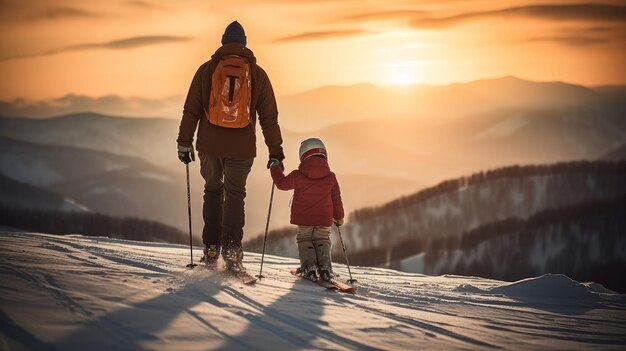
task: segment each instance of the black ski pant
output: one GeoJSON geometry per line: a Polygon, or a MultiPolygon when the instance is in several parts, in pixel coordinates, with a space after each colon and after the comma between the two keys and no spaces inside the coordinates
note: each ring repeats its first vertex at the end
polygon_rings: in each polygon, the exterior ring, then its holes
{"type": "Polygon", "coordinates": [[[199,153],[201,168],[201,174],[205,180],[203,214],[204,223],[203,234],[203,243],[220,247],[224,255],[227,250],[241,250],[241,245],[245,220],[244,200],[246,196],[246,181],[253,163],[253,159],[239,159],[225,158],[199,153]]]}

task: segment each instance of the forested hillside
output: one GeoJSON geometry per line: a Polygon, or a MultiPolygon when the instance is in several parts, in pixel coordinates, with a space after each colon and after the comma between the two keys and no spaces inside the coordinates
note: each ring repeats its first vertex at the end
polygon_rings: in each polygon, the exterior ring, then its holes
{"type": "Polygon", "coordinates": [[[118,218],[95,213],[28,209],[7,205],[0,205],[0,226],[34,232],[43,232],[51,234],[80,234],[88,236],[97,236],[142,241],[176,243],[188,243],[188,236],[178,229],[156,222],[130,217],[118,218]]]}
{"type": "MultiPolygon", "coordinates": [[[[407,271],[434,274],[454,273],[511,279],[550,272],[563,272],[582,279],[616,260],[623,262],[613,267],[624,267],[624,250],[604,252],[605,248],[618,248],[624,245],[623,198],[626,193],[626,162],[590,162],[582,161],[538,166],[515,166],[484,172],[448,181],[379,207],[362,209],[351,214],[347,223],[341,230],[353,264],[392,267],[407,271]],[[539,247],[546,251],[536,255],[547,258],[542,264],[531,258],[512,262],[494,259],[511,252],[532,255],[539,247]],[[582,256],[587,266],[562,269],[571,255],[582,256]],[[535,234],[523,235],[521,229],[535,234]],[[485,242],[490,242],[488,250],[484,248],[485,242]],[[520,250],[520,246],[529,250],[520,250]]],[[[296,257],[294,227],[270,232],[266,251],[296,257]]],[[[334,261],[344,262],[338,237],[334,237],[334,261]]],[[[259,239],[248,243],[250,249],[260,249],[263,241],[259,239]]]]}

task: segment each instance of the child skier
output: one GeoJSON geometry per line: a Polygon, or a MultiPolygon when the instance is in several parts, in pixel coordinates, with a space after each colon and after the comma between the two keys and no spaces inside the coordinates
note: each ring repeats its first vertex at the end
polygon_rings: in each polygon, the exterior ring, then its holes
{"type": "Polygon", "coordinates": [[[270,160],[270,167],[271,175],[277,188],[281,190],[295,190],[291,210],[291,223],[298,226],[296,238],[301,266],[299,272],[310,279],[315,280],[319,279],[328,280],[333,278],[331,259],[331,245],[330,236],[332,223],[340,227],[343,223],[344,211],[339,186],[335,174],[329,170],[326,147],[320,139],[310,138],[302,142],[299,149],[300,163],[298,169],[285,176],[283,172],[284,168],[280,160],[274,159],[270,160]]]}

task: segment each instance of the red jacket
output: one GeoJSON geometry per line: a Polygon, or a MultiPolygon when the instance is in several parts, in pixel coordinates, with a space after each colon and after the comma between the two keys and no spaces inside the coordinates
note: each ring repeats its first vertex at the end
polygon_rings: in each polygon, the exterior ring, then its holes
{"type": "Polygon", "coordinates": [[[292,171],[289,175],[285,176],[280,166],[275,165],[271,169],[271,175],[278,189],[283,190],[289,190],[294,189],[294,195],[291,207],[291,223],[296,225],[317,226],[331,226],[334,219],[344,219],[344,211],[338,183],[335,174],[331,171],[325,158],[315,157],[309,157],[300,163],[298,170],[292,171]]]}

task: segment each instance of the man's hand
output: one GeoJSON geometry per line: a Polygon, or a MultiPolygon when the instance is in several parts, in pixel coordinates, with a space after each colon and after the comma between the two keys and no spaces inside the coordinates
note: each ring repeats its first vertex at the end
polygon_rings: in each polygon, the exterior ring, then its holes
{"type": "Polygon", "coordinates": [[[334,224],[338,227],[342,226],[344,224],[344,220],[343,218],[341,219],[335,219],[333,220],[334,224]]]}
{"type": "Polygon", "coordinates": [[[278,161],[284,171],[284,166],[282,166],[282,162],[285,158],[283,151],[281,150],[279,154],[271,154],[269,155],[269,159],[267,164],[267,168],[270,169],[274,161],[278,161]]]}
{"type": "Polygon", "coordinates": [[[178,145],[178,157],[180,161],[186,164],[195,161],[195,155],[193,147],[188,147],[180,145],[178,145]]]}

